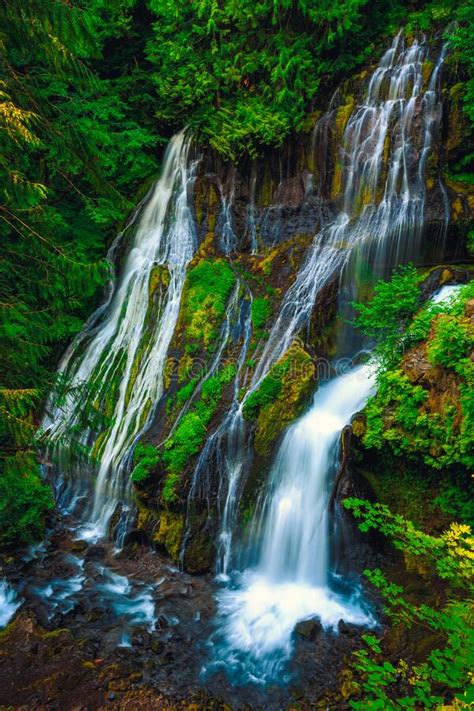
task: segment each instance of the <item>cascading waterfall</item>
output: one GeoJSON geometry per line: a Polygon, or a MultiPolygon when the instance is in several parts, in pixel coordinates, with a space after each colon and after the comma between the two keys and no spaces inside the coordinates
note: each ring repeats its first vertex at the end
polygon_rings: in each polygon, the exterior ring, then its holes
{"type": "Polygon", "coordinates": [[[93,540],[105,535],[111,518],[119,505],[122,511],[116,535],[119,545],[123,538],[131,512],[129,465],[134,443],[147,427],[163,390],[163,375],[167,352],[176,324],[187,265],[194,255],[197,243],[192,215],[188,202],[188,192],[194,180],[196,163],[189,160],[190,139],[182,133],[172,138],[165,157],[162,174],[141,212],[133,241],[118,280],[107,304],[99,309],[66,354],[60,367],[61,380],[66,384],[65,393],[54,392],[50,400],[42,427],[48,437],[48,456],[54,464],[60,501],[68,510],[76,509],[80,500],[82,508],[81,515],[86,524],[79,535],[93,540]]]}
{"type": "MultiPolygon", "coordinates": [[[[317,615],[324,627],[335,627],[341,618],[357,624],[371,624],[372,618],[354,591],[344,596],[331,589],[328,501],[331,480],[337,468],[339,435],[354,413],[362,408],[374,387],[374,376],[368,366],[357,366],[320,387],[308,412],[286,431],[254,519],[249,549],[258,551],[257,565],[241,574],[234,589],[224,589],[218,596],[218,629],[213,640],[213,657],[209,670],[224,666],[242,681],[281,681],[283,664],[290,658],[293,647],[292,634],[296,621],[317,615]]],[[[441,114],[439,75],[444,56],[443,50],[424,89],[422,66],[427,48],[416,41],[405,49],[402,36],[398,35],[370,79],[365,102],[354,110],[344,130],[339,181],[342,195],[340,214],[316,236],[307,260],[285,298],[253,377],[252,388],[257,387],[273,363],[286,351],[297,333],[308,321],[319,291],[339,272],[345,268],[344,286],[349,281],[354,265],[364,264],[375,278],[410,258],[416,257],[423,229],[426,164],[441,114]]],[[[235,497],[236,486],[229,485],[227,498],[235,497]]],[[[223,521],[222,531],[236,524],[223,521]]],[[[341,311],[345,312],[344,293],[341,299],[341,311]]],[[[341,351],[347,353],[343,337],[341,351]]]]}
{"type": "MultiPolygon", "coordinates": [[[[440,72],[445,53],[443,49],[433,69],[427,86],[423,88],[423,64],[427,51],[425,45],[416,41],[406,49],[401,32],[385,54],[370,80],[365,101],[352,112],[344,132],[341,150],[340,183],[341,205],[339,213],[316,234],[305,263],[284,298],[280,310],[255,369],[248,392],[228,423],[229,431],[237,429],[237,420],[243,428],[242,408],[247,397],[258,387],[276,361],[284,355],[299,332],[309,321],[316,299],[326,284],[345,268],[347,277],[341,285],[340,311],[346,316],[347,306],[356,294],[351,286],[361,265],[370,266],[372,280],[389,272],[392,267],[417,256],[424,222],[425,184],[426,163],[441,116],[441,104],[439,88],[440,72]]],[[[221,519],[217,571],[225,576],[229,573],[232,556],[231,549],[238,511],[237,498],[241,489],[241,474],[249,468],[245,450],[230,446],[224,455],[226,464],[221,473],[224,502],[220,509],[228,514],[221,519]]],[[[332,108],[315,126],[315,137],[325,132],[335,113],[332,108]]],[[[218,442],[221,447],[224,440],[222,432],[218,442]]],[[[320,175],[326,166],[320,166],[320,175]]]]}

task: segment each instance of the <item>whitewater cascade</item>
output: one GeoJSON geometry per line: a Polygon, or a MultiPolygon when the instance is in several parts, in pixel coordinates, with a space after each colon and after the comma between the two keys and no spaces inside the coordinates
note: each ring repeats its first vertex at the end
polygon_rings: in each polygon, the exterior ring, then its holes
{"type": "MultiPolygon", "coordinates": [[[[308,412],[287,430],[274,462],[267,487],[258,505],[251,528],[250,551],[258,550],[257,565],[237,577],[236,587],[223,590],[218,597],[218,630],[213,641],[212,661],[208,669],[224,666],[243,681],[277,681],[282,678],[282,665],[290,658],[293,647],[292,633],[297,620],[317,616],[324,627],[336,627],[340,619],[359,624],[370,624],[374,621],[355,591],[343,595],[332,590],[329,554],[329,501],[331,482],[337,469],[340,432],[367,400],[374,388],[374,376],[369,366],[357,366],[320,387],[308,412]]],[[[439,75],[444,56],[443,50],[425,86],[422,69],[427,48],[416,41],[407,49],[399,34],[371,77],[364,102],[353,111],[345,127],[340,165],[341,207],[334,220],[317,234],[306,263],[289,289],[254,374],[252,387],[256,389],[275,361],[285,353],[298,332],[308,321],[318,294],[329,280],[342,271],[340,310],[345,311],[344,293],[355,265],[363,263],[374,279],[418,254],[424,223],[426,165],[435,131],[441,117],[439,75]]],[[[224,520],[221,536],[226,533],[236,523],[224,520]]],[[[228,491],[228,497],[235,497],[236,483],[228,491]]],[[[345,353],[344,336],[340,341],[340,350],[345,353]]]]}
{"type": "MultiPolygon", "coordinates": [[[[436,130],[441,119],[440,72],[445,54],[444,47],[426,83],[423,78],[423,63],[428,55],[426,45],[415,40],[409,48],[405,46],[403,36],[399,32],[370,79],[365,100],[352,111],[345,128],[334,181],[340,185],[340,211],[315,236],[306,260],[286,294],[255,369],[249,389],[227,425],[231,433],[243,426],[242,409],[248,396],[257,389],[276,361],[284,355],[299,332],[309,322],[317,297],[325,286],[339,273],[346,273],[340,285],[340,310],[343,317],[347,315],[347,304],[356,297],[357,271],[370,269],[373,281],[389,273],[395,265],[417,258],[424,222],[426,167],[436,130]]],[[[222,456],[226,466],[221,470],[222,512],[218,548],[217,572],[226,576],[231,569],[232,551],[238,506],[236,500],[242,487],[242,474],[248,467],[245,448],[236,449],[232,442],[222,456]]],[[[318,140],[327,145],[326,135],[337,111],[331,107],[329,112],[319,120],[314,129],[313,144],[323,163],[316,168],[320,176],[326,173],[327,156],[318,149],[318,140]]],[[[352,354],[348,337],[347,344],[340,343],[342,355],[352,354]]],[[[226,448],[222,430],[219,445],[226,448]]]]}
{"type": "Polygon", "coordinates": [[[61,391],[52,394],[42,426],[49,440],[47,456],[55,466],[59,501],[67,510],[79,512],[85,524],[79,535],[93,540],[105,535],[114,512],[121,506],[120,521],[116,528],[116,539],[120,545],[132,514],[129,475],[131,453],[135,443],[151,421],[155,407],[163,391],[163,377],[167,352],[176,324],[187,265],[193,256],[197,245],[193,216],[187,199],[195,177],[196,163],[189,160],[190,139],[182,133],[171,139],[164,161],[162,174],[137,217],[134,237],[117,281],[106,304],[100,307],[67,352],[60,366],[61,391]]]}

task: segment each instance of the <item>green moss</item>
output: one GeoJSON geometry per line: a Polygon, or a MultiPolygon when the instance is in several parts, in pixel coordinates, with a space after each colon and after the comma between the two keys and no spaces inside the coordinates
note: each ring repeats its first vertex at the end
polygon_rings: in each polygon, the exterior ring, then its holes
{"type": "Polygon", "coordinates": [[[251,393],[245,402],[243,408],[243,414],[245,419],[249,421],[256,420],[262,408],[276,400],[280,394],[282,389],[282,379],[285,371],[289,365],[285,363],[283,366],[279,365],[273,367],[270,372],[262,382],[258,389],[251,393]]]}
{"type": "Polygon", "coordinates": [[[254,329],[259,330],[263,328],[268,320],[271,312],[271,308],[270,303],[268,299],[264,297],[257,297],[253,299],[251,306],[251,314],[252,322],[254,329]]]}
{"type": "Polygon", "coordinates": [[[181,479],[181,475],[191,457],[198,453],[207,435],[207,427],[215,413],[222,396],[222,390],[224,385],[232,381],[235,376],[235,368],[234,364],[229,364],[219,371],[217,375],[209,378],[203,382],[200,397],[189,411],[183,416],[171,438],[166,441],[163,448],[163,461],[167,473],[161,498],[167,503],[175,503],[178,499],[177,489],[181,479]]]}
{"type": "Polygon", "coordinates": [[[131,480],[135,486],[139,487],[145,485],[148,481],[152,472],[156,467],[160,459],[158,450],[153,445],[145,443],[138,443],[135,449],[133,459],[134,468],[132,469],[131,480]]]}
{"type": "Polygon", "coordinates": [[[159,527],[153,538],[154,543],[165,548],[167,552],[174,561],[178,561],[185,520],[183,514],[179,514],[164,510],[160,513],[159,527]]]}
{"type": "Polygon", "coordinates": [[[166,290],[169,285],[170,281],[170,273],[166,265],[157,265],[152,268],[150,273],[149,282],[148,286],[149,296],[152,297],[160,286],[163,286],[166,290]]]}
{"type": "Polygon", "coordinates": [[[176,410],[180,410],[191,397],[196,387],[198,380],[197,378],[193,378],[191,381],[177,391],[174,398],[170,398],[167,402],[166,407],[167,413],[170,417],[176,410]]]}
{"type": "Polygon", "coordinates": [[[180,324],[183,328],[186,353],[195,353],[201,349],[212,350],[218,337],[219,327],[224,317],[228,298],[236,280],[235,274],[227,262],[222,259],[203,259],[188,272],[184,289],[180,317],[180,324]]]}
{"type": "Polygon", "coordinates": [[[250,394],[243,406],[243,415],[247,420],[256,422],[255,448],[259,454],[267,454],[270,444],[281,432],[284,428],[298,416],[306,398],[314,383],[315,369],[311,358],[307,352],[297,344],[293,344],[280,361],[274,365],[257,390],[250,394]]]}

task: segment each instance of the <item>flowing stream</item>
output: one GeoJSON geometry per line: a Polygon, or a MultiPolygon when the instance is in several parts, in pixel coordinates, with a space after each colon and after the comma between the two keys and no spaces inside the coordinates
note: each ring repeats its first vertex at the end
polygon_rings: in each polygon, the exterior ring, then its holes
{"type": "Polygon", "coordinates": [[[53,393],[43,425],[50,441],[48,455],[56,468],[60,503],[66,508],[80,513],[84,525],[79,535],[93,541],[107,534],[111,518],[120,506],[121,513],[115,536],[120,546],[132,511],[129,477],[130,458],[134,443],[150,422],[156,405],[163,391],[163,375],[168,348],[176,325],[187,265],[192,258],[197,244],[193,219],[188,200],[188,190],[192,187],[196,164],[189,161],[190,139],[180,133],[171,140],[164,161],[163,172],[141,212],[133,241],[117,282],[106,305],[102,306],[66,354],[60,368],[61,379],[66,388],[65,392],[53,393]]]}

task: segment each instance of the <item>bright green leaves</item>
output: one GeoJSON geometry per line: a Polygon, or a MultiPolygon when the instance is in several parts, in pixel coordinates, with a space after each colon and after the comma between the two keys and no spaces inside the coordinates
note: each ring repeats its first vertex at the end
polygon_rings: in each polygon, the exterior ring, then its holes
{"type": "Polygon", "coordinates": [[[412,317],[419,308],[421,304],[420,279],[414,266],[408,265],[399,268],[393,275],[390,281],[380,281],[375,287],[373,296],[368,304],[357,303],[353,304],[358,314],[355,320],[355,325],[362,333],[370,338],[377,339],[376,354],[383,365],[393,362],[399,356],[404,340],[406,326],[408,319],[412,317]]]}
{"type": "Polygon", "coordinates": [[[474,580],[474,539],[470,527],[454,523],[440,536],[430,536],[419,530],[402,516],[393,514],[386,506],[357,499],[346,499],[343,504],[356,518],[362,531],[376,530],[387,536],[394,546],[402,552],[411,569],[415,569],[433,585],[433,577],[438,590],[437,597],[440,601],[435,609],[427,604],[414,604],[411,594],[405,597],[403,588],[389,581],[380,569],[365,571],[368,580],[383,596],[387,612],[395,623],[400,623],[405,630],[421,626],[426,636],[430,635],[432,642],[427,646],[420,645],[422,656],[418,652],[416,662],[411,657],[394,659],[393,650],[391,656],[392,662],[387,661],[384,642],[371,635],[362,636],[365,647],[354,653],[354,668],[356,675],[353,686],[361,700],[351,700],[351,707],[355,709],[378,708],[438,708],[448,696],[455,695],[462,700],[471,694],[469,676],[474,664],[474,634],[472,616],[472,605],[468,597],[474,580]]]}
{"type": "Polygon", "coordinates": [[[469,352],[474,346],[474,335],[472,327],[467,319],[463,320],[453,315],[445,314],[447,315],[441,315],[435,320],[433,337],[430,340],[428,347],[428,358],[433,365],[438,365],[447,368],[456,368],[459,362],[467,356],[469,352]]]}

